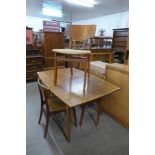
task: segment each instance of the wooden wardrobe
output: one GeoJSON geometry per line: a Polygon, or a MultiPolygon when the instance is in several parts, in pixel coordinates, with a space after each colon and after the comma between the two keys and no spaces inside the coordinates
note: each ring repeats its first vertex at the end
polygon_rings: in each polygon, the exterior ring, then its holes
{"type": "Polygon", "coordinates": [[[54,62],[53,60],[54,56],[52,50],[53,49],[63,49],[64,47],[64,33],[60,32],[41,32],[40,35],[42,50],[44,58],[44,67],[52,67],[54,66],[54,62]]]}

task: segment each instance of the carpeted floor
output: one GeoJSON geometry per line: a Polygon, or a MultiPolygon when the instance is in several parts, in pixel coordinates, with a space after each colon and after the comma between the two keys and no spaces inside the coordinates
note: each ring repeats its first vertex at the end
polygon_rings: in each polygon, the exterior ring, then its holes
{"type": "MultiPolygon", "coordinates": [[[[40,126],[37,122],[39,115],[40,105],[40,101],[38,89],[36,82],[30,82],[32,83],[27,83],[26,87],[27,91],[27,104],[26,108],[27,114],[26,118],[27,126],[27,155],[129,155],[129,131],[123,127],[118,123],[107,115],[103,113],[100,118],[100,121],[98,126],[95,125],[96,114],[95,107],[88,107],[85,113],[83,122],[83,126],[80,128],[78,125],[77,129],[72,122],[72,126],[71,143],[67,143],[67,142],[62,131],[65,130],[66,121],[65,118],[65,114],[57,115],[57,117],[50,119],[49,127],[47,137],[46,139],[43,138],[45,123],[45,119],[43,115],[40,126]]],[[[80,114],[80,108],[77,108],[78,121],[79,120],[80,114]]]]}

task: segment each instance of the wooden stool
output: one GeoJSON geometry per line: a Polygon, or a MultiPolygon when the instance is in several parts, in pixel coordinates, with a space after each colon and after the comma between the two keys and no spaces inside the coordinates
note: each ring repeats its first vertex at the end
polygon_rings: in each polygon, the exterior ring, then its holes
{"type": "Polygon", "coordinates": [[[84,65],[84,79],[83,92],[85,92],[86,80],[86,75],[88,72],[88,79],[90,76],[90,55],[91,51],[87,50],[82,50],[66,49],[54,49],[52,50],[54,53],[54,84],[56,87],[57,83],[57,68],[58,68],[57,66],[58,62],[71,62],[71,76],[73,76],[72,62],[74,62],[83,63],[84,65]],[[62,55],[63,56],[59,56],[57,55],[58,53],[62,55]]]}

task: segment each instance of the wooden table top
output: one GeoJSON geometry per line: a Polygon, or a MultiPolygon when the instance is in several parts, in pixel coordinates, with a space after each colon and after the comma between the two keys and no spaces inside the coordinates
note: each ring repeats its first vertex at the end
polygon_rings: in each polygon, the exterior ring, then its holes
{"type": "Polygon", "coordinates": [[[94,100],[104,96],[120,89],[120,88],[102,79],[96,77],[92,75],[90,75],[90,79],[88,80],[87,81],[85,92],[84,94],[83,89],[83,84],[84,80],[83,77],[84,72],[80,70],[73,68],[73,76],[71,79],[70,68],[65,68],[63,69],[58,69],[58,75],[57,82],[57,86],[54,86],[54,79],[53,81],[54,75],[54,71],[52,70],[45,71],[39,72],[37,73],[39,77],[42,81],[51,91],[52,92],[67,105],[70,107],[74,107],[94,100]]]}

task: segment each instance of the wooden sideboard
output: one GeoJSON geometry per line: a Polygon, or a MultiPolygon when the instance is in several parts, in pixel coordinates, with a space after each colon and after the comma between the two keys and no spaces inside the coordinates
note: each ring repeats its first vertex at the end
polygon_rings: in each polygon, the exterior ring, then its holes
{"type": "Polygon", "coordinates": [[[110,48],[112,45],[113,38],[109,36],[94,36],[94,37],[90,39],[91,48],[95,47],[98,48],[110,48]]]}
{"type": "Polygon", "coordinates": [[[103,61],[108,63],[112,63],[112,56],[113,58],[112,48],[92,48],[90,49],[91,51],[91,61],[103,61]]]}

